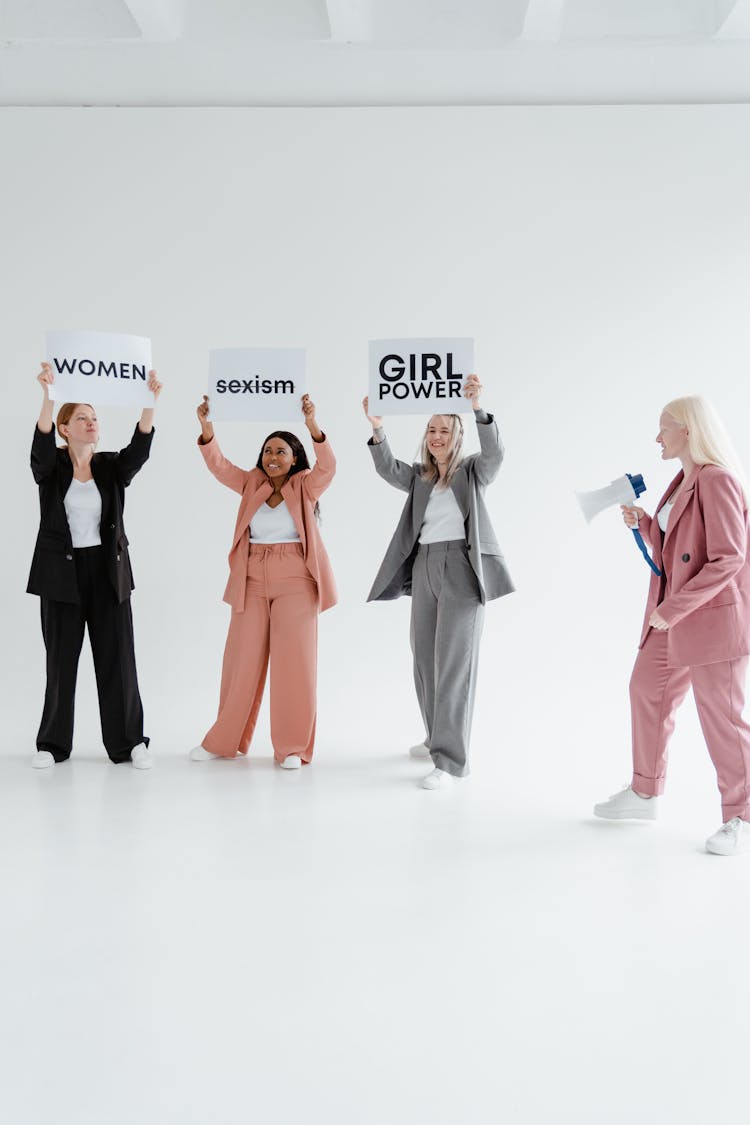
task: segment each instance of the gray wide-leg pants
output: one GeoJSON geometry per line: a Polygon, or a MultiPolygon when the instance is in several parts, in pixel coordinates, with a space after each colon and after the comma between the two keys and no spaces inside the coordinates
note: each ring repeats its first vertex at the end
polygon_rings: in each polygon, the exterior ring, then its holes
{"type": "Polygon", "coordinates": [[[465,776],[468,772],[467,758],[474,704],[479,645],[484,617],[484,607],[481,603],[477,579],[469,560],[465,541],[454,540],[420,546],[413,566],[412,583],[411,640],[416,692],[426,731],[426,742],[435,766],[455,776],[465,776]]]}

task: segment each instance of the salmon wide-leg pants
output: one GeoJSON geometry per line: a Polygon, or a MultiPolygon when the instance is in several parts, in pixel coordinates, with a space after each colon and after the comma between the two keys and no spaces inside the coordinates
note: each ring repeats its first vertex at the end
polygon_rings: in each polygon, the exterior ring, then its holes
{"type": "Polygon", "coordinates": [[[710,756],[716,770],[724,821],[737,816],[750,821],[750,727],[743,717],[745,680],[749,658],[687,667],[670,667],[667,662],[667,632],[651,629],[637,657],[630,682],[633,748],[633,771],[632,789],[644,795],[658,796],[664,791],[669,741],[675,725],[675,713],[691,685],[702,729],[710,756]]]}
{"type": "Polygon", "coordinates": [[[218,717],[201,744],[209,752],[225,758],[248,752],[256,724],[270,660],[270,705],[271,737],[276,761],[282,761],[290,754],[299,755],[303,762],[310,762],[313,754],[316,722],[317,637],[319,602],[317,586],[306,565],[300,543],[250,545],[244,613],[233,610],[224,654],[218,717]]]}

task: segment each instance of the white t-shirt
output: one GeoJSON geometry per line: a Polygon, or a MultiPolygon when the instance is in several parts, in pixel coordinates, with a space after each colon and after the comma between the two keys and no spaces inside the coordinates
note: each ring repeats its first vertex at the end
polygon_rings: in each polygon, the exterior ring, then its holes
{"type": "Polygon", "coordinates": [[[253,516],[249,526],[250,539],[253,544],[270,543],[299,542],[299,536],[294,521],[285,500],[276,507],[272,508],[264,502],[253,516]]]}
{"type": "Polygon", "coordinates": [[[466,539],[465,525],[463,516],[451,488],[439,488],[435,485],[429,497],[418,541],[423,544],[445,541],[466,539]]]}
{"type": "Polygon", "coordinates": [[[660,527],[663,532],[666,532],[671,511],[674,506],[674,502],[667,501],[662,507],[657,514],[657,519],[660,527]]]}
{"type": "Polygon", "coordinates": [[[101,545],[100,527],[102,508],[101,496],[94,480],[82,482],[73,478],[64,499],[64,504],[74,549],[101,545]]]}

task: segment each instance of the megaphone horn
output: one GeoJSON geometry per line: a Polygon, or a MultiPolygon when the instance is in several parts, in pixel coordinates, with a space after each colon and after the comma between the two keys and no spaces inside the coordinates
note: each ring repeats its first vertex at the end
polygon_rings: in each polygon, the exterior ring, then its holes
{"type": "Polygon", "coordinates": [[[645,490],[642,474],[626,474],[613,481],[607,486],[596,490],[584,492],[576,492],[576,496],[583,514],[588,523],[600,512],[615,505],[632,505],[645,490]]]}

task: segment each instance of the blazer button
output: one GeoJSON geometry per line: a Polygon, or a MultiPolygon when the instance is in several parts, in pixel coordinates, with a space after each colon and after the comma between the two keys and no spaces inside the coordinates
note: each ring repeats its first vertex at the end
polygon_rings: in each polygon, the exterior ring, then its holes
{"type": "Polygon", "coordinates": [[[116,557],[116,560],[119,564],[121,556],[118,554],[116,557]]]}
{"type": "Polygon", "coordinates": [[[467,542],[467,548],[466,546],[467,551],[470,551],[471,549],[471,544],[468,544],[467,542]]]}
{"type": "Polygon", "coordinates": [[[115,529],[115,524],[113,523],[110,524],[110,529],[113,530],[115,529]]]}
{"type": "Polygon", "coordinates": [[[72,561],[73,557],[72,554],[66,554],[66,560],[71,561],[72,561]]]}
{"type": "Polygon", "coordinates": [[[682,561],[686,563],[690,561],[690,557],[691,557],[689,553],[686,553],[682,555],[682,561]]]}

